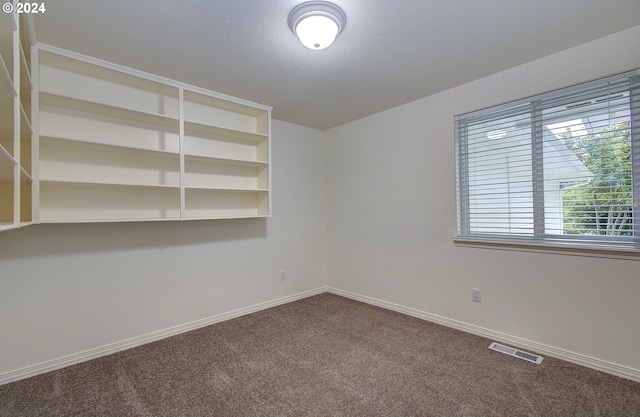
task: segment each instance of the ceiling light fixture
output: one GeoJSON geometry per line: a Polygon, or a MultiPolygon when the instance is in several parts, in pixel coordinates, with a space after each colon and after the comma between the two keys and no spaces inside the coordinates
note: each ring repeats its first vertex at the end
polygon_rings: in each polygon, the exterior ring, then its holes
{"type": "Polygon", "coordinates": [[[508,132],[507,131],[503,129],[498,129],[500,130],[495,130],[487,132],[486,135],[490,140],[500,139],[506,136],[508,132]]]}
{"type": "Polygon", "coordinates": [[[308,48],[314,50],[319,50],[324,49],[331,45],[338,34],[342,31],[346,24],[346,15],[339,7],[331,3],[324,1],[309,1],[296,6],[289,15],[288,20],[289,26],[293,33],[297,35],[303,45],[308,48]]]}

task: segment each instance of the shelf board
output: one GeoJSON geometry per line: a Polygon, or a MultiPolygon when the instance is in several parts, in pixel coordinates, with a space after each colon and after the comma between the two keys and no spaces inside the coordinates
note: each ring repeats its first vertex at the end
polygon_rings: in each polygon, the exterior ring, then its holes
{"type": "Polygon", "coordinates": [[[126,153],[139,153],[145,155],[152,153],[168,157],[179,157],[179,153],[165,150],[141,148],[108,144],[90,141],[85,141],[76,139],[64,138],[49,136],[40,136],[40,145],[66,146],[74,148],[97,149],[95,150],[103,149],[109,151],[118,151],[126,153]]]}
{"type": "Polygon", "coordinates": [[[22,103],[20,103],[21,117],[21,134],[27,132],[32,135],[33,131],[31,123],[22,103]]]}
{"type": "Polygon", "coordinates": [[[184,94],[184,98],[185,102],[189,102],[201,104],[208,106],[214,107],[232,112],[243,114],[248,116],[257,117],[266,113],[267,113],[267,110],[259,107],[245,105],[234,101],[221,98],[206,94],[199,93],[191,90],[185,89],[184,94]]]}
{"type": "Polygon", "coordinates": [[[11,153],[8,151],[6,149],[1,143],[0,145],[0,163],[4,163],[7,158],[14,165],[18,164],[17,163],[17,162],[11,153]]]}
{"type": "Polygon", "coordinates": [[[8,96],[13,97],[17,96],[17,92],[14,86],[9,72],[7,68],[1,55],[0,56],[0,96],[8,96]]]}
{"type": "Polygon", "coordinates": [[[195,186],[185,186],[185,190],[190,191],[194,191],[217,192],[222,192],[245,193],[267,193],[270,191],[267,189],[262,189],[232,188],[211,187],[195,186]]]}
{"type": "Polygon", "coordinates": [[[15,97],[0,96],[0,140],[5,141],[13,139],[14,131],[14,103],[15,97]]]}
{"type": "Polygon", "coordinates": [[[22,44],[20,42],[20,80],[21,88],[24,88],[30,90],[32,89],[32,81],[28,63],[22,44]]]}
{"type": "Polygon", "coordinates": [[[20,168],[21,174],[21,182],[26,183],[31,183],[33,182],[33,178],[31,174],[29,173],[21,166],[20,168]]]}
{"type": "Polygon", "coordinates": [[[0,181],[4,182],[13,180],[14,174],[14,168],[17,164],[17,162],[0,144],[0,181]]]}
{"type": "Polygon", "coordinates": [[[169,84],[156,81],[120,70],[103,66],[98,62],[94,63],[81,59],[67,56],[40,48],[39,53],[39,64],[73,72],[79,74],[128,86],[172,97],[178,99],[178,87],[169,84]]]}
{"type": "Polygon", "coordinates": [[[266,218],[271,217],[268,215],[232,215],[228,216],[223,216],[201,217],[193,217],[185,216],[184,220],[189,221],[215,220],[234,219],[245,219],[262,218],[266,218]]]}
{"type": "Polygon", "coordinates": [[[186,136],[190,131],[208,134],[214,136],[257,142],[267,139],[268,135],[264,134],[242,131],[236,130],[215,126],[203,124],[186,120],[185,119],[184,127],[186,136]]]}
{"type": "Polygon", "coordinates": [[[168,116],[137,111],[89,101],[48,93],[45,91],[40,91],[40,103],[54,107],[60,107],[87,113],[90,113],[117,118],[152,124],[178,128],[179,124],[179,120],[168,116]]]}
{"type": "Polygon", "coordinates": [[[156,222],[179,221],[181,217],[177,217],[155,218],[145,218],[147,217],[133,218],[124,217],[105,219],[57,219],[59,220],[51,219],[42,219],[38,222],[41,224],[72,224],[95,223],[114,223],[137,222],[156,222]]]}
{"type": "Polygon", "coordinates": [[[213,157],[201,155],[197,155],[185,154],[185,159],[192,159],[198,161],[210,161],[211,163],[218,164],[233,165],[253,167],[267,167],[270,163],[262,161],[245,160],[225,158],[213,157]]]}
{"type": "Polygon", "coordinates": [[[170,185],[148,184],[138,184],[116,183],[99,182],[81,181],[73,181],[61,180],[50,178],[44,178],[40,177],[40,185],[69,186],[93,186],[100,187],[123,188],[143,188],[156,189],[179,190],[181,186],[177,185],[174,186],[170,185]]]}

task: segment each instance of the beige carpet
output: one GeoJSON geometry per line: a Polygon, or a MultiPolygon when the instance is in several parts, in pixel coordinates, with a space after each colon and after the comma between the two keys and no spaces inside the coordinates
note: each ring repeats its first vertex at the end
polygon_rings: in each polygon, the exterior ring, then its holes
{"type": "Polygon", "coordinates": [[[225,322],[116,354],[0,387],[0,416],[599,416],[640,416],[640,384],[550,358],[537,365],[487,349],[489,340],[330,294],[324,294],[225,322]]]}

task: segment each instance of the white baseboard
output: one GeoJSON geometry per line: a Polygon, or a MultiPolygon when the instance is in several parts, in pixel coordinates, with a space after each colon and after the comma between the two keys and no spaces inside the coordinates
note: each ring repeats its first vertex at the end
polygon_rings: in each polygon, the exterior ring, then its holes
{"type": "Polygon", "coordinates": [[[327,292],[326,286],[319,288],[261,303],[202,319],[154,332],[73,354],[0,374],[0,385],[5,384],[27,378],[87,361],[173,336],[210,325],[284,304],[327,292]]]}
{"type": "Polygon", "coordinates": [[[640,370],[620,365],[566,350],[543,344],[507,334],[426,312],[366,296],[328,286],[327,291],[334,294],[408,315],[473,334],[528,350],[536,353],[563,360],[620,377],[640,382],[640,370]]]}
{"type": "Polygon", "coordinates": [[[246,307],[140,336],[40,363],[0,374],[0,385],[9,383],[101,357],[217,323],[309,297],[327,292],[408,315],[504,343],[586,367],[624,378],[640,382],[640,370],[628,367],[547,345],[513,336],[441,316],[370,297],[331,287],[321,287],[315,289],[246,307]]]}

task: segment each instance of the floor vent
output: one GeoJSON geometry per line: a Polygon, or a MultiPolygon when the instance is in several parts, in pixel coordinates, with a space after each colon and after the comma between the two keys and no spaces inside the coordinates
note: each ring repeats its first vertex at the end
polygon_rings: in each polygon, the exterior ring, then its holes
{"type": "Polygon", "coordinates": [[[503,345],[493,342],[489,347],[490,349],[513,356],[524,360],[538,364],[542,363],[543,357],[538,355],[537,355],[526,352],[507,346],[503,345]]]}

